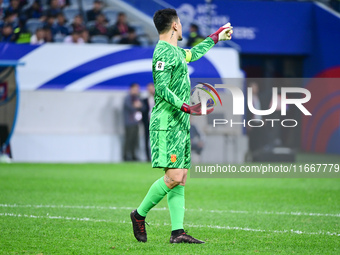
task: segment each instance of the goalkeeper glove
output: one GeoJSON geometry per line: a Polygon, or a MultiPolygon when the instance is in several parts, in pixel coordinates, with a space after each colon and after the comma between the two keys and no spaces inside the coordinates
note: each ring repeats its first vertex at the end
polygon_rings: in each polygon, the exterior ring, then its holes
{"type": "Polygon", "coordinates": [[[232,27],[233,28],[230,23],[228,23],[218,29],[216,32],[208,36],[211,38],[212,38],[215,43],[215,44],[219,41],[223,41],[232,39],[231,38],[231,34],[233,33],[232,27]]]}
{"type": "MultiPolygon", "coordinates": [[[[201,103],[195,104],[197,105],[189,106],[188,104],[184,103],[183,104],[181,108],[181,112],[182,111],[189,114],[199,116],[199,115],[203,115],[201,109],[201,103]]],[[[210,107],[212,108],[207,108],[206,113],[206,114],[210,114],[214,109],[214,107],[210,107]]]]}

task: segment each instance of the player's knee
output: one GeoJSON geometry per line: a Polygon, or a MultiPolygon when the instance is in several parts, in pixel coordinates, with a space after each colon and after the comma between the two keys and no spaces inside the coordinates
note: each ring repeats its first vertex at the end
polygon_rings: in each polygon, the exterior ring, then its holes
{"type": "Polygon", "coordinates": [[[181,183],[183,179],[181,175],[176,175],[168,176],[167,173],[164,177],[165,184],[171,189],[175,187],[181,183]]]}
{"type": "Polygon", "coordinates": [[[178,185],[182,182],[183,179],[181,175],[174,175],[176,176],[172,176],[171,181],[173,184],[173,185],[177,186],[178,185]]]}

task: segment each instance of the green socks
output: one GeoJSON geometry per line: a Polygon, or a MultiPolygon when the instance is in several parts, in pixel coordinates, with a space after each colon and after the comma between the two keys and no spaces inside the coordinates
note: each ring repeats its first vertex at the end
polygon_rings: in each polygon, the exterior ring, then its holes
{"type": "Polygon", "coordinates": [[[146,217],[147,213],[157,204],[161,201],[166,194],[168,194],[167,198],[170,215],[171,219],[172,231],[174,230],[183,229],[183,225],[185,209],[184,186],[179,185],[173,188],[174,189],[169,189],[166,185],[164,181],[164,176],[159,179],[153,183],[144,199],[140,205],[137,209],[137,213],[142,217],[146,217]]]}
{"type": "Polygon", "coordinates": [[[180,229],[183,229],[183,225],[185,209],[184,187],[184,186],[179,185],[175,187],[169,192],[167,197],[170,214],[171,219],[172,231],[180,229]]]}
{"type": "Polygon", "coordinates": [[[147,213],[157,204],[162,200],[165,195],[171,191],[166,185],[164,181],[164,176],[162,176],[162,177],[153,183],[144,199],[140,205],[137,209],[138,214],[139,214],[144,217],[146,217],[147,213]]]}

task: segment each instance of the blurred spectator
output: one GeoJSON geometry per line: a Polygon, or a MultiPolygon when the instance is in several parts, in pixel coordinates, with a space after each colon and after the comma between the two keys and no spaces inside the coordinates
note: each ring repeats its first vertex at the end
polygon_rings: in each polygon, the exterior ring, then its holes
{"type": "Polygon", "coordinates": [[[16,27],[18,24],[19,19],[17,18],[17,14],[15,13],[7,13],[4,18],[4,24],[7,24],[12,26],[12,28],[16,27]]]}
{"type": "Polygon", "coordinates": [[[87,11],[86,15],[87,19],[87,21],[95,21],[97,16],[102,13],[103,4],[101,0],[95,0],[93,3],[93,7],[92,9],[87,11]]]}
{"type": "Polygon", "coordinates": [[[50,7],[46,10],[44,15],[49,17],[50,16],[56,17],[58,14],[62,13],[62,10],[58,0],[51,0],[50,5],[50,7]]]}
{"type": "Polygon", "coordinates": [[[45,43],[45,30],[42,28],[38,28],[35,33],[36,34],[32,35],[30,43],[34,45],[39,45],[45,43]]]}
{"type": "Polygon", "coordinates": [[[52,30],[46,27],[44,29],[43,27],[45,34],[45,42],[53,42],[53,39],[52,30]]]}
{"type": "Polygon", "coordinates": [[[25,21],[20,19],[19,24],[14,30],[15,38],[16,38],[16,42],[17,44],[26,43],[30,43],[31,35],[31,34],[27,29],[25,25],[25,21]]]}
{"type": "Polygon", "coordinates": [[[144,104],[142,115],[142,120],[144,128],[145,147],[146,157],[148,161],[151,161],[150,151],[149,138],[149,126],[151,113],[152,109],[155,104],[154,99],[155,90],[154,85],[153,83],[149,83],[147,86],[147,97],[142,100],[143,106],[144,104]]]}
{"type": "Polygon", "coordinates": [[[141,45],[141,44],[138,39],[134,28],[130,27],[128,33],[127,37],[122,38],[119,42],[121,44],[128,44],[137,45],[141,45]]]}
{"type": "Polygon", "coordinates": [[[56,29],[55,18],[54,16],[48,16],[44,24],[43,28],[45,32],[45,42],[51,42],[53,38],[52,31],[54,31],[56,29]]]}
{"type": "MultiPolygon", "coordinates": [[[[281,146],[282,144],[282,126],[280,125],[273,125],[275,126],[271,127],[269,132],[268,133],[269,140],[273,146],[281,146]]],[[[281,87],[278,91],[277,100],[277,106],[275,110],[270,116],[273,119],[279,120],[281,123],[282,118],[281,111],[281,87]]],[[[269,105],[269,108],[271,108],[273,103],[273,97],[269,105]]],[[[288,109],[289,108],[285,109],[288,110],[288,109]]]]}
{"type": "Polygon", "coordinates": [[[126,14],[122,12],[121,12],[118,14],[117,21],[111,28],[111,32],[110,33],[112,37],[119,36],[123,37],[127,35],[128,32],[130,27],[127,22],[126,14]]]}
{"type": "Polygon", "coordinates": [[[81,33],[81,36],[84,42],[85,43],[89,43],[90,41],[90,36],[88,31],[87,30],[83,30],[81,33]]]}
{"type": "MultiPolygon", "coordinates": [[[[264,128],[258,127],[253,127],[247,126],[247,131],[249,139],[249,148],[251,152],[253,152],[261,148],[265,143],[263,139],[263,132],[264,128]]],[[[254,108],[258,110],[261,110],[261,103],[259,97],[259,88],[258,84],[254,81],[251,81],[248,86],[252,88],[252,103],[254,108]]],[[[256,115],[251,112],[248,109],[247,114],[247,121],[253,119],[252,124],[254,126],[260,126],[261,120],[262,120],[262,116],[260,115],[256,115]]]]}
{"type": "Polygon", "coordinates": [[[64,43],[75,44],[83,44],[84,42],[83,38],[82,37],[82,32],[78,31],[73,31],[72,34],[66,37],[65,36],[64,43]]]}
{"type": "Polygon", "coordinates": [[[50,15],[52,16],[47,16],[46,21],[44,23],[43,27],[46,28],[50,29],[51,30],[55,29],[56,26],[55,21],[55,19],[56,21],[55,16],[50,15]]]}
{"type": "Polygon", "coordinates": [[[134,161],[138,160],[136,153],[139,143],[139,135],[138,124],[142,117],[143,107],[144,107],[140,99],[139,83],[132,83],[130,86],[129,94],[125,97],[124,101],[123,110],[125,130],[125,138],[123,152],[123,159],[126,161],[134,161]]]}
{"type": "MultiPolygon", "coordinates": [[[[60,8],[63,8],[70,5],[70,0],[57,0],[58,4],[60,8]]],[[[49,6],[52,6],[53,2],[52,4],[53,0],[48,0],[47,3],[49,6]]]]}
{"type": "Polygon", "coordinates": [[[43,12],[42,7],[39,0],[35,0],[33,3],[25,12],[26,19],[28,19],[33,18],[38,19],[42,18],[43,14],[43,12]]]}
{"type": "Polygon", "coordinates": [[[26,0],[19,0],[19,5],[21,9],[26,5],[28,4],[28,1],[26,0]]]}
{"type": "Polygon", "coordinates": [[[191,148],[192,152],[196,153],[196,154],[200,155],[203,149],[204,143],[203,144],[203,139],[201,134],[196,126],[197,125],[191,124],[190,130],[191,148]]]}
{"type": "Polygon", "coordinates": [[[5,15],[12,14],[17,14],[18,18],[19,16],[21,11],[20,2],[19,0],[12,0],[10,1],[10,5],[5,11],[5,15]]]}
{"type": "Polygon", "coordinates": [[[2,19],[4,17],[5,13],[5,8],[3,6],[3,0],[0,0],[0,19],[2,19]]]}
{"type": "Polygon", "coordinates": [[[15,40],[15,35],[13,31],[13,27],[9,24],[5,24],[2,29],[1,35],[1,39],[0,41],[3,42],[14,42],[15,40]]]}
{"type": "Polygon", "coordinates": [[[85,29],[86,31],[86,27],[84,23],[83,19],[81,15],[76,15],[74,18],[74,19],[71,25],[73,31],[80,32],[84,31],[85,29]]]}
{"type": "Polygon", "coordinates": [[[199,27],[195,24],[191,24],[190,27],[190,32],[189,37],[187,42],[187,46],[190,47],[192,47],[196,45],[205,39],[199,34],[199,27]]]}
{"type": "Polygon", "coordinates": [[[57,21],[56,25],[52,27],[52,35],[55,36],[57,34],[61,36],[65,36],[69,35],[69,29],[66,25],[66,20],[64,14],[60,13],[57,17],[57,21]]]}
{"type": "Polygon", "coordinates": [[[107,23],[105,15],[101,14],[98,14],[96,18],[96,22],[95,22],[94,26],[89,29],[89,32],[91,36],[96,35],[108,35],[107,23]]]}

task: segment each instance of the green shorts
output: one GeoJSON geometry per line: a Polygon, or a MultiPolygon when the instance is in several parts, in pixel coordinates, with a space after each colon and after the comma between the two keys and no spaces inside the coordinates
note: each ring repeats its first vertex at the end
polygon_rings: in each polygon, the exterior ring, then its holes
{"type": "Polygon", "coordinates": [[[173,131],[159,130],[161,131],[150,131],[150,142],[152,161],[152,167],[157,168],[174,168],[189,169],[191,165],[191,153],[190,132],[189,130],[173,131]]]}

